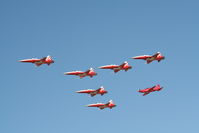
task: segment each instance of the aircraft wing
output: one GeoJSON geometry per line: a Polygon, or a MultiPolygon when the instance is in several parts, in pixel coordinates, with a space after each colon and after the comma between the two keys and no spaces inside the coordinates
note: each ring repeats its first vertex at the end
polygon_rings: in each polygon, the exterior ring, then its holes
{"type": "Polygon", "coordinates": [[[100,109],[104,109],[106,107],[102,106],[99,106],[100,109]]]}
{"type": "Polygon", "coordinates": [[[114,72],[116,73],[120,71],[122,69],[115,69],[114,72]]]}
{"type": "Polygon", "coordinates": [[[97,94],[95,93],[90,93],[91,97],[95,96],[97,94]]]}
{"type": "Polygon", "coordinates": [[[152,57],[157,58],[157,56],[161,53],[157,53],[152,56],[152,57]]]}
{"type": "Polygon", "coordinates": [[[153,89],[157,86],[152,86],[154,87],[149,88],[149,91],[153,91],[153,89]]]}
{"type": "Polygon", "coordinates": [[[34,64],[38,67],[43,64],[41,63],[36,63],[34,64]]]}
{"type": "Polygon", "coordinates": [[[44,57],[40,60],[45,61],[47,57],[44,57]]]}
{"type": "Polygon", "coordinates": [[[151,63],[153,60],[147,60],[147,64],[151,63]]]}
{"type": "Polygon", "coordinates": [[[144,96],[149,94],[151,92],[146,92],[142,95],[144,96]]]}

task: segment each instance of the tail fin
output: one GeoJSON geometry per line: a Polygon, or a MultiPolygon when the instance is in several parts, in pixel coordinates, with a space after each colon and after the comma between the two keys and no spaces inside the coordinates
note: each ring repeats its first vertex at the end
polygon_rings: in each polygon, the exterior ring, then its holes
{"type": "Polygon", "coordinates": [[[89,71],[94,71],[94,69],[92,68],[89,69],[84,72],[87,73],[91,72],[89,71]]]}
{"type": "Polygon", "coordinates": [[[45,62],[49,65],[52,63],[54,63],[54,61],[51,56],[48,55],[45,60],[45,62]]]}
{"type": "Polygon", "coordinates": [[[102,86],[98,89],[105,90],[103,86],[102,86]]]}
{"type": "Polygon", "coordinates": [[[45,58],[49,59],[53,58],[49,55],[45,58]]]}
{"type": "Polygon", "coordinates": [[[160,87],[159,83],[157,86],[156,84],[156,87],[160,87]]]}
{"type": "Polygon", "coordinates": [[[113,100],[109,100],[108,104],[109,103],[114,104],[113,100]]]}
{"type": "Polygon", "coordinates": [[[48,61],[52,61],[52,57],[49,55],[48,55],[45,60],[48,61]]]}

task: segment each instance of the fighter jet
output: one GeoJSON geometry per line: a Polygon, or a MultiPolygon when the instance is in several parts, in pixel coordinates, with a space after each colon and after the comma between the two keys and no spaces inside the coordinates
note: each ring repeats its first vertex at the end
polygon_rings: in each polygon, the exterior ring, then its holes
{"type": "Polygon", "coordinates": [[[144,96],[150,93],[155,91],[159,91],[163,89],[164,88],[159,86],[161,85],[157,85],[150,88],[147,88],[142,90],[138,90],[138,92],[143,93],[143,97],[144,96]]]}
{"type": "Polygon", "coordinates": [[[116,103],[115,105],[111,99],[108,103],[100,103],[85,105],[88,107],[98,107],[100,109],[108,108],[113,109],[111,108],[116,107],[116,103]]]}
{"type": "Polygon", "coordinates": [[[142,59],[147,61],[147,64],[151,63],[152,61],[157,60],[159,62],[164,59],[166,58],[160,54],[162,53],[158,52],[156,54],[152,55],[144,55],[132,57],[134,59],[142,59]]]}
{"type": "Polygon", "coordinates": [[[127,71],[133,67],[129,65],[127,61],[126,60],[123,64],[119,65],[109,65],[98,67],[101,69],[110,69],[114,71],[116,73],[121,70],[123,70],[127,71]]]}
{"type": "Polygon", "coordinates": [[[51,56],[48,56],[40,59],[35,58],[29,59],[19,60],[19,62],[22,62],[33,63],[37,66],[39,66],[43,64],[51,65],[49,64],[54,63],[54,60],[52,60],[51,56]]]}
{"type": "Polygon", "coordinates": [[[98,94],[101,94],[101,96],[105,94],[106,93],[108,92],[103,88],[105,87],[101,86],[99,89],[95,90],[90,89],[77,91],[75,92],[80,93],[85,93],[90,94],[91,98],[92,97],[98,94]]]}
{"type": "Polygon", "coordinates": [[[80,77],[80,79],[86,76],[90,76],[91,78],[96,75],[97,75],[96,71],[95,73],[94,70],[95,69],[91,68],[90,69],[84,72],[82,71],[75,71],[69,72],[65,72],[64,75],[75,75],[80,77]]]}

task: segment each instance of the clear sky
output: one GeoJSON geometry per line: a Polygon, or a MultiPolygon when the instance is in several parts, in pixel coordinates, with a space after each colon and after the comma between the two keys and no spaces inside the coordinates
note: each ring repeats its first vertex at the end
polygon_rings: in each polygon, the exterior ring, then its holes
{"type": "Polygon", "coordinates": [[[0,133],[7,133],[120,133],[199,133],[198,125],[199,117],[198,95],[199,91],[198,84],[198,74],[199,63],[198,59],[199,41],[198,37],[199,33],[198,1],[190,0],[120,0],[59,0],[55,1],[49,0],[0,0],[0,54],[1,58],[0,121],[0,133]],[[21,63],[16,61],[23,59],[32,58],[41,58],[50,54],[56,62],[50,66],[44,65],[36,67],[32,64],[21,63]],[[153,62],[147,65],[144,61],[130,59],[130,57],[145,54],[153,54],[159,51],[167,58],[161,62],[153,62]],[[96,68],[100,66],[112,64],[120,64],[126,60],[134,68],[126,72],[121,71],[116,74],[109,70],[101,70],[96,68]],[[67,76],[62,73],[75,70],[86,70],[91,67],[95,69],[98,75],[92,79],[88,77],[81,79],[75,76],[67,76]],[[110,92],[103,96],[90,97],[85,94],[78,94],[74,91],[85,89],[96,89],[102,85],[110,92]],[[100,102],[107,102],[112,98],[117,105],[117,108],[100,110],[96,108],[90,108],[83,106],[88,104],[100,102]],[[163,91],[152,93],[144,97],[136,90],[150,87],[159,84],[164,87],[163,91]]]}

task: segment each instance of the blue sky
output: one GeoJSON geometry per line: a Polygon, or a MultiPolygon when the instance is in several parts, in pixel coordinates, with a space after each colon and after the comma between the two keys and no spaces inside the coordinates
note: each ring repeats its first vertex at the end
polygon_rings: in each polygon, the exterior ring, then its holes
{"type": "Polygon", "coordinates": [[[54,1],[50,0],[36,1],[11,1],[2,0],[0,3],[0,22],[1,70],[0,117],[0,132],[5,133],[77,133],[81,132],[92,133],[108,133],[110,132],[119,133],[123,132],[128,133],[136,132],[137,133],[188,133],[186,132],[194,133],[199,132],[198,126],[198,114],[199,110],[198,103],[198,70],[199,66],[198,59],[198,51],[199,47],[198,42],[199,21],[198,14],[198,2],[193,0],[169,0],[165,1],[153,0],[149,1],[145,0],[138,1],[94,0],[54,1]],[[18,60],[29,58],[41,58],[50,54],[56,62],[50,66],[43,65],[39,68],[31,64],[19,63],[18,60]],[[144,54],[152,54],[159,51],[167,58],[159,63],[153,62],[147,66],[144,61],[129,59],[131,57],[144,54]],[[121,71],[115,75],[112,71],[96,69],[100,66],[111,64],[120,64],[126,60],[134,68],[126,72],[121,71]],[[91,79],[89,78],[80,79],[74,76],[66,76],[62,73],[75,70],[81,70],[83,71],[91,67],[95,69],[99,75],[91,79]],[[110,92],[103,96],[96,96],[91,98],[87,95],[74,93],[75,91],[85,89],[96,89],[102,85],[110,92]],[[106,102],[112,98],[118,106],[112,110],[108,109],[100,110],[96,108],[88,108],[83,106],[91,103],[102,102],[106,102]],[[143,97],[137,90],[152,86],[157,84],[163,86],[164,90],[143,97]]]}

